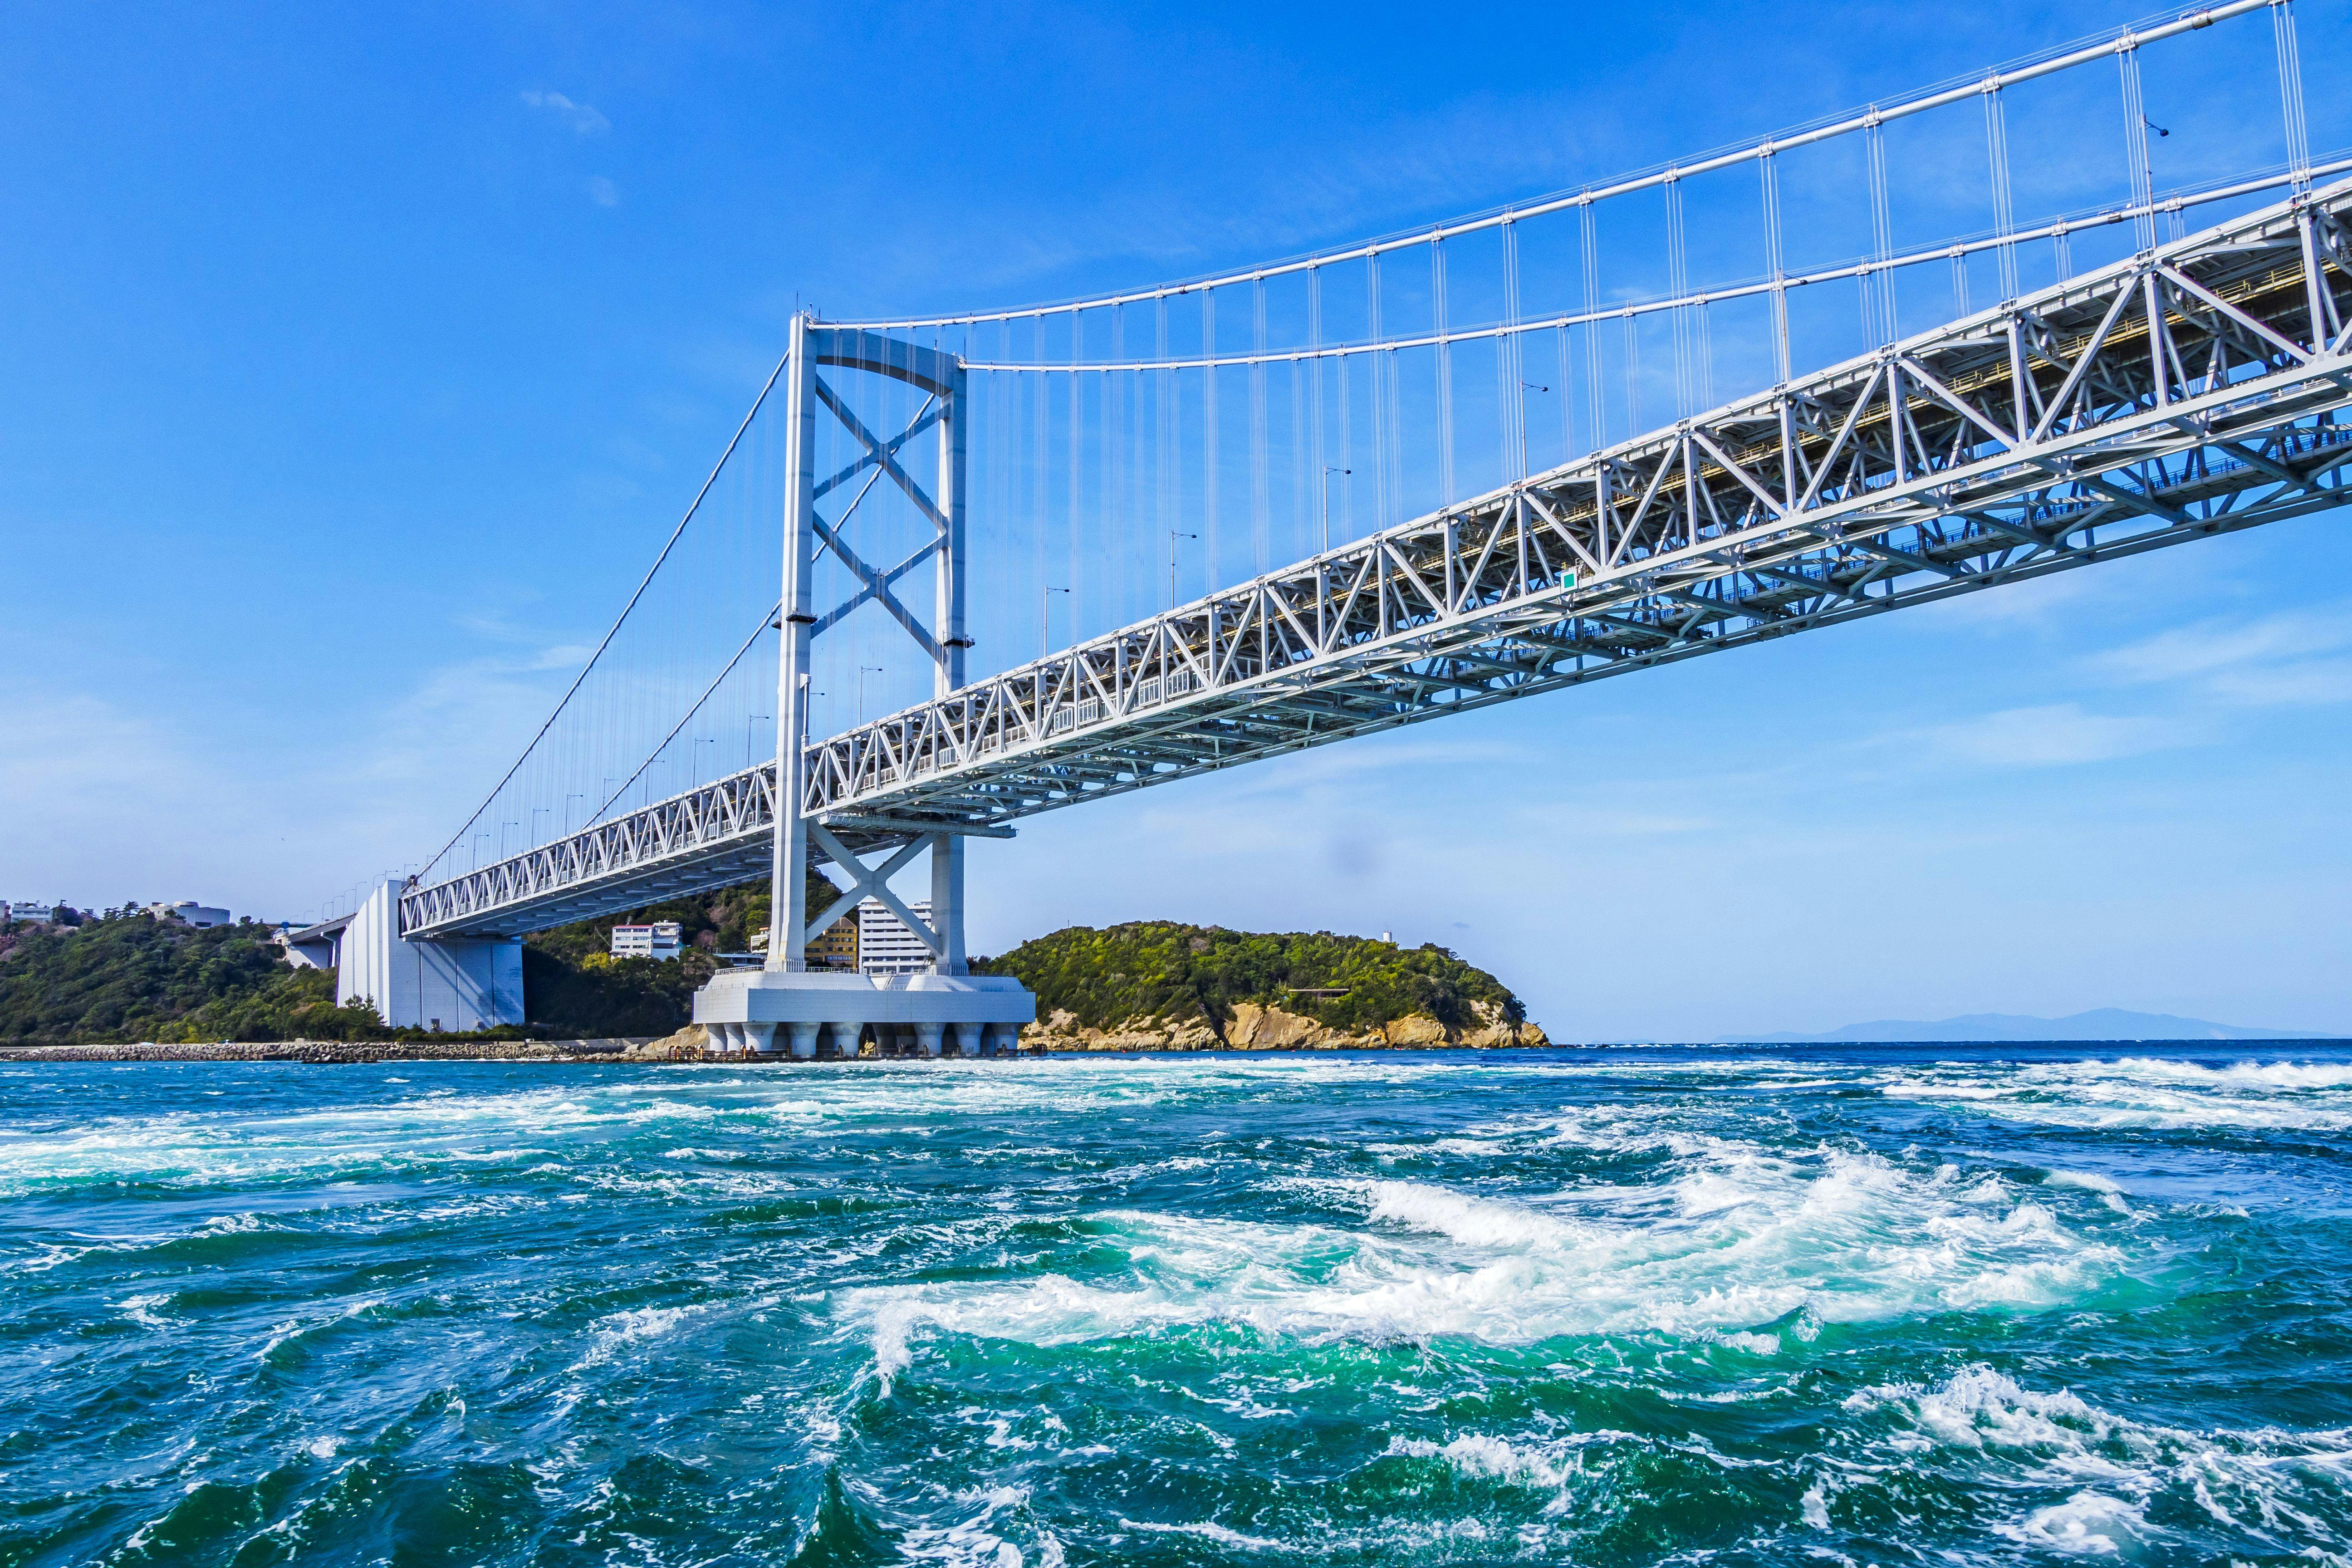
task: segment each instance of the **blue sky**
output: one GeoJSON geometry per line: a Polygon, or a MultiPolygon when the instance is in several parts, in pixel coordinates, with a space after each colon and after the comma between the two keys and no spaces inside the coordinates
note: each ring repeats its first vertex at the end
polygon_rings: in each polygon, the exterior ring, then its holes
{"type": "MultiPolygon", "coordinates": [[[[285,917],[440,844],[522,742],[682,507],[772,363],[796,299],[840,314],[1022,302],[1231,266],[1570,185],[1889,95],[2138,15],[2131,6],[1983,5],[1961,10],[1875,5],[1457,9],[1241,7],[235,6],[20,11],[0,47],[0,308],[14,327],[0,400],[0,893],[101,904],[169,895],[285,917]]],[[[2347,519],[2306,521],[1670,669],[1053,817],[973,852],[974,945],[985,952],[1063,923],[1164,916],[1260,929],[1327,927],[1440,942],[1497,971],[1562,1037],[1695,1037],[1980,1011],[2057,1014],[2105,1005],[2352,1033],[2347,921],[2347,519]]],[[[2343,5],[2301,5],[2310,79],[2340,79],[2343,5]]],[[[2315,145],[2352,141],[2326,91],[2314,94],[2315,145]]],[[[2192,100],[2151,67],[2151,110],[2167,120],[2192,100]]],[[[2225,65],[2268,64],[2264,31],[2225,65]]]]}

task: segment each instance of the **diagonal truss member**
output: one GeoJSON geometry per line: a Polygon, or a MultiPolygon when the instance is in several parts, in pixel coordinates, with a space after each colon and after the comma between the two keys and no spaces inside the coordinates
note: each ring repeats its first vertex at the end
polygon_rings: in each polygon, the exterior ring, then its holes
{"type": "MultiPolygon", "coordinates": [[[[858,329],[826,327],[801,316],[793,321],[785,379],[786,477],[777,768],[784,802],[804,795],[812,644],[865,605],[877,605],[931,662],[935,699],[965,683],[966,378],[961,362],[948,353],[858,329]],[[887,479],[931,525],[932,537],[904,559],[884,569],[866,561],[848,542],[849,523],[869,492],[887,479]],[[893,378],[929,395],[906,428],[887,439],[871,430],[819,371],[823,366],[893,378]],[[860,454],[839,471],[820,479],[814,468],[820,410],[849,434],[860,454]],[[849,597],[819,615],[812,597],[819,546],[840,562],[858,585],[849,597]],[[932,565],[936,595],[928,622],[901,598],[896,585],[927,562],[932,565]],[[934,484],[928,489],[910,467],[909,456],[926,436],[935,438],[934,484]],[[821,514],[818,502],[845,490],[851,500],[833,520],[821,514]]],[[[806,944],[870,896],[890,910],[929,951],[939,973],[963,973],[963,837],[950,822],[893,821],[890,827],[908,839],[885,860],[870,865],[824,824],[789,810],[777,812],[774,830],[769,969],[803,971],[806,944]],[[814,849],[849,879],[842,897],[814,921],[807,911],[803,873],[814,849]],[[925,847],[930,851],[930,921],[925,921],[890,890],[888,880],[925,847]]]]}

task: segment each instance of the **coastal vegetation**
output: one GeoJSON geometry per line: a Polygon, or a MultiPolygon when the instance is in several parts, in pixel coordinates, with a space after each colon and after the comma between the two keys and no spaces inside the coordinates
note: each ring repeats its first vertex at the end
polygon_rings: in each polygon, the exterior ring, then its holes
{"type": "Polygon", "coordinates": [[[201,930],[138,911],[119,911],[71,927],[47,923],[13,929],[0,961],[0,1044],[25,1046],[140,1040],[171,1043],[225,1040],[267,1041],[293,1038],[380,1039],[394,1035],[371,1008],[335,1005],[335,976],[330,972],[292,968],[268,941],[272,928],[248,921],[201,930]]]}
{"type": "MultiPolygon", "coordinates": [[[[771,898],[765,880],[679,899],[533,934],[526,938],[523,956],[526,1005],[530,1023],[540,1034],[586,1037],[667,1035],[690,1019],[692,995],[723,963],[719,954],[750,952],[753,934],[768,926],[771,898]],[[610,955],[610,934],[614,925],[673,921],[680,924],[681,955],[677,961],[610,955]]],[[[804,893],[812,914],[829,906],[838,895],[831,883],[811,872],[804,893]]]]}
{"type": "MultiPolygon", "coordinates": [[[[75,924],[23,921],[0,926],[0,1047],[65,1046],[130,1041],[165,1043],[422,1039],[423,1031],[393,1029],[367,1005],[336,1005],[334,973],[290,965],[271,938],[275,928],[252,921],[204,930],[128,908],[75,924]]],[[[721,963],[718,953],[747,952],[751,933],[766,925],[769,897],[764,883],[706,893],[531,934],[523,944],[527,1025],[486,1032],[485,1038],[658,1036],[673,1032],[691,1016],[691,996],[721,963]],[[614,924],[677,920],[686,946],[679,962],[610,956],[610,932],[614,924]]],[[[831,885],[811,877],[810,908],[824,908],[835,897],[831,885]]]]}
{"type": "Polygon", "coordinates": [[[1416,947],[1331,933],[1257,933],[1162,921],[1136,921],[1101,929],[1072,927],[1033,940],[999,957],[974,961],[975,971],[1014,975],[1038,995],[1040,1018],[1051,1032],[1108,1047],[1215,1044],[1249,1045],[1428,1044],[1473,1037],[1516,1043],[1527,1021],[1523,1004],[1494,976],[1433,943],[1416,947]]]}
{"type": "MultiPolygon", "coordinates": [[[[1037,994],[1045,1046],[1072,1048],[1535,1042],[1519,1000],[1493,976],[1436,945],[1410,946],[1329,933],[1256,933],[1163,921],[1139,921],[1099,929],[1071,926],[973,964],[974,971],[1014,975],[1037,994]]],[[[387,1027],[367,1005],[336,1005],[333,973],[289,965],[267,925],[247,921],[206,930],[126,910],[74,926],[27,923],[0,930],[0,1045],[395,1040],[422,1035],[387,1027]]],[[[683,898],[530,935],[522,950],[529,1024],[483,1036],[508,1039],[667,1036],[690,1019],[693,993],[769,922],[765,886],[745,886],[683,898]],[[610,956],[613,926],[675,920],[682,928],[679,960],[610,956]]],[[[837,896],[831,885],[811,877],[809,907],[821,910],[837,896]]]]}

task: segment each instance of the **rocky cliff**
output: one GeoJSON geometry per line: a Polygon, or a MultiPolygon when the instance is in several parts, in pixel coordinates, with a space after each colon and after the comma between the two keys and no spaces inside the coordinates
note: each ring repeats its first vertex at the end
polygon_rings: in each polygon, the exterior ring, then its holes
{"type": "Polygon", "coordinates": [[[1237,1003],[1221,1035],[1204,1021],[1135,1016],[1100,1027],[1085,1026],[1066,1008],[1023,1030],[1023,1047],[1067,1052],[1169,1051],[1213,1049],[1281,1050],[1545,1047],[1550,1043],[1539,1026],[1508,1021],[1498,1004],[1474,1001],[1471,1027],[1450,1026],[1425,1014],[1412,1013],[1377,1026],[1354,1029],[1336,1028],[1281,1007],[1237,1003]]]}

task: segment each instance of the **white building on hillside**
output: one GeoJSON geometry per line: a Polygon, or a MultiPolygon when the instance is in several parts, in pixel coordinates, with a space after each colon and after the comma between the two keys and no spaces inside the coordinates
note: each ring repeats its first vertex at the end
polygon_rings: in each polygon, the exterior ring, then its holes
{"type": "Polygon", "coordinates": [[[160,920],[176,920],[197,929],[204,929],[231,923],[231,912],[226,909],[204,906],[190,900],[175,902],[160,902],[147,907],[145,912],[160,920]]]}
{"type": "MultiPolygon", "coordinates": [[[[856,910],[857,924],[856,963],[860,971],[870,975],[929,972],[934,961],[930,950],[892,912],[877,900],[867,899],[856,910]]],[[[928,923],[931,912],[929,900],[910,903],[908,908],[928,923]]]]}
{"type": "Polygon", "coordinates": [[[613,957],[648,957],[658,960],[678,959],[681,948],[682,925],[677,921],[657,921],[649,924],[616,925],[612,929],[610,952],[613,957]]]}

